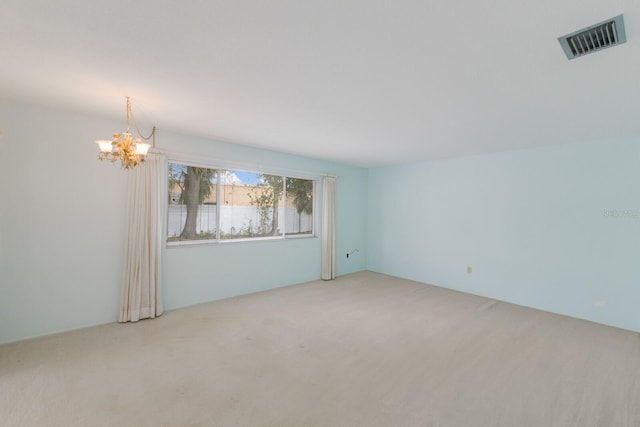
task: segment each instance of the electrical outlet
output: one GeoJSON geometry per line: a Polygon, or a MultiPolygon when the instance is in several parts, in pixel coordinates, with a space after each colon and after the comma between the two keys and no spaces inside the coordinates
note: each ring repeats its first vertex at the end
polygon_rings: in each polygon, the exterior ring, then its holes
{"type": "Polygon", "coordinates": [[[466,272],[468,273],[466,274],[471,274],[472,272],[472,268],[471,266],[467,266],[466,272]]]}

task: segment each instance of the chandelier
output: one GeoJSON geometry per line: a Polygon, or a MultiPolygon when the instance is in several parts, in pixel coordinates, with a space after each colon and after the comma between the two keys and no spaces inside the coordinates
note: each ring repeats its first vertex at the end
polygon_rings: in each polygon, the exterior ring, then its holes
{"type": "Polygon", "coordinates": [[[155,135],[156,129],[154,125],[151,134],[147,137],[143,136],[138,127],[132,112],[130,98],[126,96],[126,131],[123,133],[114,133],[111,140],[99,140],[95,141],[99,146],[100,151],[98,157],[99,160],[110,160],[112,163],[120,161],[123,169],[131,169],[143,162],[151,146],[155,146],[155,135]],[[130,122],[133,122],[137,135],[135,139],[130,131],[130,122]],[[152,139],[152,144],[142,142],[152,139]]]}

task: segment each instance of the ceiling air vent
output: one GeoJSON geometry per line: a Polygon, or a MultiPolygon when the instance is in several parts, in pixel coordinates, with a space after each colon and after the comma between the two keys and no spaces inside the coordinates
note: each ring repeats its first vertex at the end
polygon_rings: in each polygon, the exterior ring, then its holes
{"type": "Polygon", "coordinates": [[[603,49],[621,44],[626,42],[626,38],[624,26],[623,16],[622,14],[613,18],[569,34],[558,39],[566,55],[569,60],[589,54],[603,49]]]}

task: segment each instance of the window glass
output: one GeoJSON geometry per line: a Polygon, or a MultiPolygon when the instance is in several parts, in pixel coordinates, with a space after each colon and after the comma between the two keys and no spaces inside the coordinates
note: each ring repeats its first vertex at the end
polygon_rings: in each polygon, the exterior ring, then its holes
{"type": "Polygon", "coordinates": [[[217,225],[217,215],[216,192],[217,172],[213,169],[189,166],[173,163],[169,163],[168,179],[169,201],[167,214],[168,218],[168,241],[216,239],[217,225]]]}
{"type": "Polygon", "coordinates": [[[283,236],[283,225],[284,207],[282,202],[283,198],[283,177],[279,176],[232,170],[226,170],[221,173],[220,180],[221,189],[220,214],[221,239],[232,239],[283,236]]]}
{"type": "Polygon", "coordinates": [[[295,178],[286,178],[286,195],[287,201],[286,208],[285,233],[288,235],[310,235],[313,231],[313,204],[314,180],[295,178]]]}

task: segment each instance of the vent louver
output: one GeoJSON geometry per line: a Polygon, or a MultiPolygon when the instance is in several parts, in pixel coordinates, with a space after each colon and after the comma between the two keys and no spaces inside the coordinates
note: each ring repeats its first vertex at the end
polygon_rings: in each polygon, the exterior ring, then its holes
{"type": "Polygon", "coordinates": [[[589,54],[603,49],[621,44],[626,42],[626,37],[623,18],[622,14],[613,18],[569,34],[559,38],[558,39],[566,55],[569,60],[589,54]]]}

